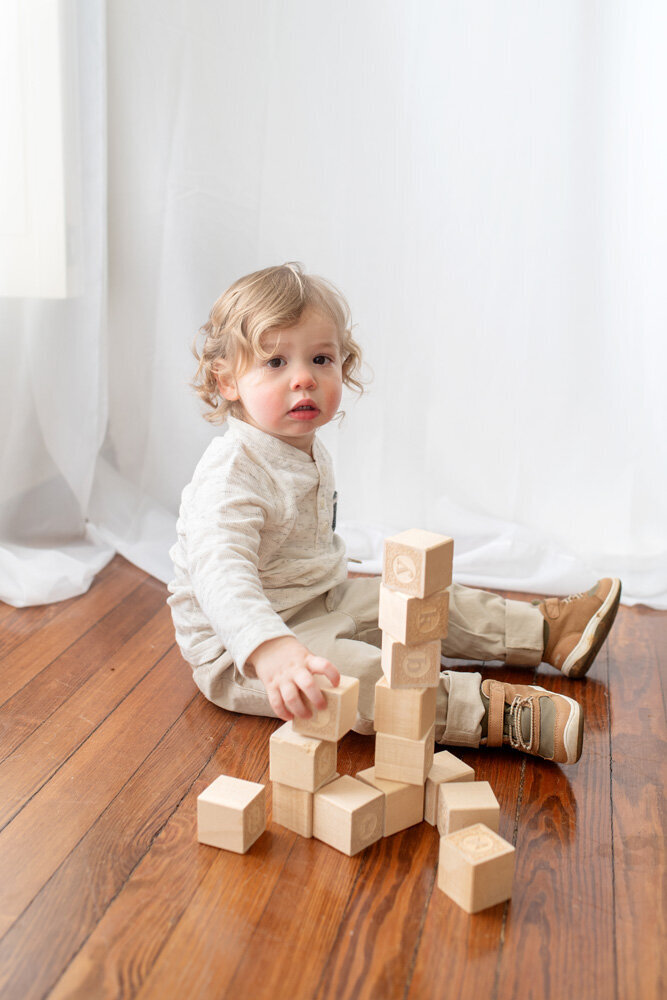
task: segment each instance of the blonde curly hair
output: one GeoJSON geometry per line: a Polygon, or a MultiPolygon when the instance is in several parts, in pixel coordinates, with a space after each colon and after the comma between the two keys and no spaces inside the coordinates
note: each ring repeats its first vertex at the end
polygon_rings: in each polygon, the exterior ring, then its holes
{"type": "Polygon", "coordinates": [[[305,274],[302,264],[292,262],[254,272],[234,282],[212,307],[208,320],[199,330],[192,350],[199,364],[191,385],[210,410],[203,415],[212,423],[223,423],[228,415],[243,417],[241,401],[228,401],[221,395],[218,379],[222,376],[239,376],[258,358],[267,360],[271,355],[262,349],[261,338],[267,331],[293,325],[298,322],[304,310],[310,307],[333,320],[340,337],[343,383],[361,394],[364,390],[360,372],[362,358],[361,349],[352,337],[350,309],[344,297],[335,286],[319,276],[305,274]],[[197,341],[203,337],[201,349],[197,350],[197,341]]]}

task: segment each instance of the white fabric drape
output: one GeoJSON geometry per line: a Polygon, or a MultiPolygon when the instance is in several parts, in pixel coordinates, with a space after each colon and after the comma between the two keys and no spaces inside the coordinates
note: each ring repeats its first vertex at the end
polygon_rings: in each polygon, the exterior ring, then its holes
{"type": "Polygon", "coordinates": [[[86,294],[80,302],[1,304],[3,452],[0,460],[3,506],[0,595],[15,604],[54,600],[82,590],[114,549],[164,580],[170,573],[168,554],[181,489],[212,434],[186,384],[194,371],[189,344],[215,298],[238,275],[293,258],[336,282],[348,296],[374,382],[361,402],[346,401],[347,419],[322,433],[336,464],[343,535],[364,569],[378,570],[382,538],[391,531],[418,525],[455,536],[457,577],[462,583],[559,593],[585,588],[599,575],[622,575],[626,600],[667,608],[667,346],[666,125],[659,96],[667,92],[664,46],[667,12],[660,2],[443,3],[372,0],[327,5],[298,0],[251,0],[247,3],[114,0],[107,9],[108,205],[104,205],[104,93],[101,62],[88,44],[81,55],[87,106],[86,224],[90,245],[86,294]],[[108,219],[109,299],[105,310],[102,248],[108,219]],[[108,412],[106,441],[93,467],[108,412]],[[105,320],[108,325],[108,374],[105,368],[105,320]]]}

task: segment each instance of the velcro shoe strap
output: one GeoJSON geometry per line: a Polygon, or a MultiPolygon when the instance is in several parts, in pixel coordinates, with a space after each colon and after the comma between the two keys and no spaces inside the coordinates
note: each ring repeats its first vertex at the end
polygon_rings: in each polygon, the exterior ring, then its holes
{"type": "Polygon", "coordinates": [[[489,701],[488,714],[487,747],[500,747],[503,743],[503,734],[505,699],[505,685],[499,682],[491,680],[488,687],[489,701]]]}

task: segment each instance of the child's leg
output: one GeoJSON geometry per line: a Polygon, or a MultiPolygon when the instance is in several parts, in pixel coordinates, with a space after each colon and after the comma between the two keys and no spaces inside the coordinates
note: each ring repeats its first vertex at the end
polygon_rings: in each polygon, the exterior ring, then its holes
{"type": "MultiPolygon", "coordinates": [[[[383,636],[378,627],[378,616],[380,577],[349,580],[327,593],[325,601],[329,614],[328,622],[314,621],[298,636],[307,635],[309,641],[302,639],[312,650],[332,660],[342,672],[360,677],[360,718],[355,729],[360,732],[373,732],[374,691],[375,685],[382,675],[380,648],[383,636]]],[[[481,722],[484,715],[484,706],[480,692],[481,674],[443,670],[437,696],[435,741],[460,746],[478,746],[482,735],[481,722]]]]}
{"type": "Polygon", "coordinates": [[[506,599],[486,591],[474,589],[453,583],[450,589],[449,626],[447,638],[442,643],[443,654],[450,657],[479,660],[500,660],[510,665],[532,667],[539,665],[544,649],[544,618],[539,609],[527,602],[506,599]]]}

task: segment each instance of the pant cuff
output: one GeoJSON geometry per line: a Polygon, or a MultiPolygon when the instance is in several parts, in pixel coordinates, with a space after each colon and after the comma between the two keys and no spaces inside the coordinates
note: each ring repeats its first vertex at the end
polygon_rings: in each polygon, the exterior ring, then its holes
{"type": "Polygon", "coordinates": [[[505,622],[506,642],[506,664],[516,666],[536,666],[541,663],[544,648],[543,635],[544,618],[539,610],[527,602],[521,601],[507,600],[505,610],[506,618],[505,622]]]}
{"type": "Polygon", "coordinates": [[[440,675],[448,697],[446,723],[436,735],[437,742],[449,745],[475,747],[479,746],[481,735],[481,723],[484,713],[484,706],[480,694],[481,674],[453,671],[445,671],[440,675]]]}

